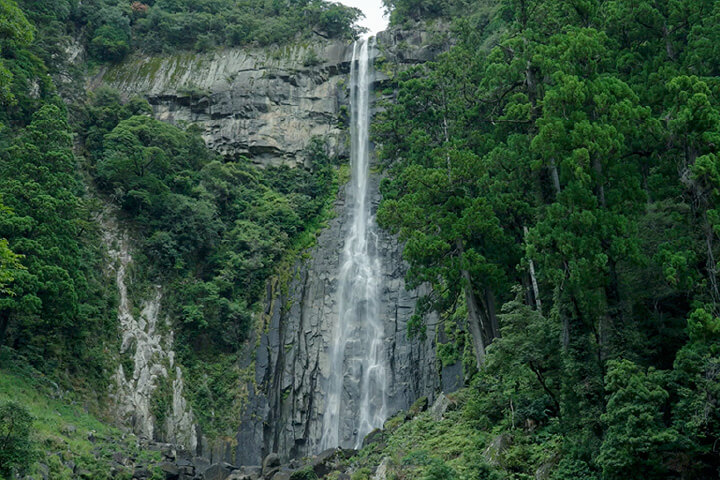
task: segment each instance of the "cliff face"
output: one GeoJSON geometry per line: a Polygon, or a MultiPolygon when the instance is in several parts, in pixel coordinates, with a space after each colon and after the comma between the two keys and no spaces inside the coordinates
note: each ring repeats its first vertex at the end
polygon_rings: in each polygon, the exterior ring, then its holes
{"type": "MultiPolygon", "coordinates": [[[[135,57],[97,76],[91,87],[104,83],[119,89],[124,96],[143,95],[149,100],[158,118],[175,123],[198,123],[209,146],[228,156],[246,155],[260,165],[284,163],[300,167],[304,162],[301,152],[315,134],[327,139],[334,155],[347,156],[349,145],[347,132],[338,120],[345,117],[349,108],[347,87],[352,45],[335,42],[326,42],[299,47],[271,50],[230,50],[204,55],[181,54],[168,57],[135,57]]],[[[270,282],[260,325],[244,349],[240,367],[254,372],[254,380],[240,387],[250,392],[235,441],[209,448],[198,438],[198,451],[212,460],[241,464],[258,464],[265,454],[275,452],[285,459],[318,452],[325,404],[322,388],[333,366],[328,363],[328,348],[337,314],[337,276],[343,244],[349,226],[343,186],[338,195],[333,218],[305,260],[300,260],[292,267],[289,278],[270,282]]],[[[393,236],[381,231],[378,243],[382,260],[381,315],[384,323],[389,369],[389,413],[404,409],[423,396],[433,398],[442,387],[451,388],[458,382],[457,369],[445,369],[442,381],[435,356],[436,320],[430,318],[427,339],[408,339],[407,325],[420,292],[406,290],[403,279],[406,267],[402,259],[402,247],[393,236]]],[[[426,62],[444,48],[429,46],[432,33],[392,31],[379,35],[380,57],[395,68],[426,62]]],[[[378,174],[372,174],[370,192],[374,212],[380,200],[378,174]]],[[[376,80],[385,83],[390,77],[379,71],[376,80]]]]}
{"type": "Polygon", "coordinates": [[[203,137],[209,147],[227,156],[245,155],[261,165],[285,163],[298,166],[304,162],[301,152],[313,136],[321,136],[329,142],[332,154],[346,156],[346,134],[339,126],[340,106],[347,103],[344,85],[348,75],[351,50],[348,45],[338,42],[325,42],[308,45],[271,49],[235,49],[206,54],[181,53],[165,57],[134,57],[103,73],[92,82],[96,85],[101,82],[116,88],[125,96],[144,95],[152,105],[157,118],[174,123],[195,123],[204,129],[203,137]]]}
{"type": "MultiPolygon", "coordinates": [[[[254,463],[265,454],[275,452],[286,458],[318,453],[322,429],[322,415],[325,410],[325,396],[321,389],[335,365],[329,365],[328,352],[337,315],[337,273],[340,266],[343,241],[350,226],[344,206],[344,190],[336,205],[336,216],[321,235],[308,260],[295,264],[287,287],[276,284],[269,289],[264,324],[258,346],[248,352],[245,362],[255,362],[255,382],[238,436],[237,462],[243,464],[254,463]]],[[[379,241],[382,263],[381,312],[386,334],[385,349],[390,367],[388,405],[391,412],[406,408],[419,397],[434,395],[440,384],[435,359],[434,337],[435,321],[429,325],[427,340],[409,339],[407,335],[407,323],[414,310],[418,292],[405,290],[403,278],[406,269],[401,256],[401,246],[391,235],[381,231],[379,241]]],[[[379,201],[377,175],[373,180],[371,190],[374,205],[379,201]]],[[[350,408],[359,402],[359,398],[347,392],[350,408]]],[[[351,427],[342,424],[340,437],[344,437],[343,430],[351,427]]]]}
{"type": "Polygon", "coordinates": [[[130,274],[133,260],[130,249],[130,239],[127,233],[122,231],[115,220],[115,212],[106,212],[102,221],[104,241],[111,260],[110,268],[115,274],[119,300],[118,311],[119,333],[122,340],[119,356],[128,360],[119,364],[112,378],[111,397],[118,419],[141,438],[147,441],[161,438],[190,450],[197,450],[198,442],[193,413],[184,396],[184,387],[181,368],[174,363],[173,332],[169,318],[162,311],[162,287],[157,284],[145,298],[131,298],[128,287],[134,282],[130,274]],[[160,393],[171,398],[161,399],[171,405],[161,425],[153,411],[153,401],[160,393]],[[169,388],[158,391],[162,384],[166,384],[169,388]]]}

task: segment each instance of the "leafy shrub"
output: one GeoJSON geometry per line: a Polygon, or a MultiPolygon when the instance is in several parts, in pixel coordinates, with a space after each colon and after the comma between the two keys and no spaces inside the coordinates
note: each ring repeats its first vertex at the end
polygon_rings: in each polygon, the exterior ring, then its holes
{"type": "Polygon", "coordinates": [[[12,401],[0,404],[0,475],[11,478],[14,471],[21,471],[29,465],[34,458],[34,447],[31,436],[33,419],[25,408],[19,404],[12,401]]]}

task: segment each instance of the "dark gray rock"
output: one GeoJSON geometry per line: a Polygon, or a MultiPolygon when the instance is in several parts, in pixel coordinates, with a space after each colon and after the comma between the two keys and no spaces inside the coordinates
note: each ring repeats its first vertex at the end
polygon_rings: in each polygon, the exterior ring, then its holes
{"type": "Polygon", "coordinates": [[[204,471],[204,480],[225,480],[229,477],[233,470],[236,470],[236,468],[228,463],[223,462],[221,463],[217,463],[212,465],[204,471]]]}
{"type": "Polygon", "coordinates": [[[204,457],[194,457],[191,461],[191,465],[194,467],[196,474],[200,475],[204,474],[207,469],[211,466],[210,460],[204,457]]]}
{"type": "Polygon", "coordinates": [[[363,441],[363,448],[371,444],[378,443],[384,440],[384,433],[382,429],[375,429],[366,436],[363,441]]]}
{"type": "Polygon", "coordinates": [[[272,476],[270,480],[290,480],[292,475],[292,471],[287,470],[289,471],[279,471],[272,476]]]}
{"type": "Polygon", "coordinates": [[[280,456],[276,453],[270,453],[264,458],[262,466],[262,475],[265,477],[269,477],[270,473],[274,473],[275,470],[279,469],[281,463],[280,456]]]}
{"type": "Polygon", "coordinates": [[[342,449],[327,449],[314,457],[310,464],[317,477],[322,478],[338,467],[341,460],[345,459],[345,455],[342,449]]]}
{"type": "Polygon", "coordinates": [[[152,477],[152,473],[147,467],[143,466],[136,466],[133,472],[132,478],[135,479],[140,480],[144,480],[149,479],[152,477]]]}
{"type": "Polygon", "coordinates": [[[230,475],[227,480],[260,480],[262,477],[261,471],[261,467],[257,466],[243,466],[238,469],[233,471],[230,475]]]}
{"type": "Polygon", "coordinates": [[[181,472],[180,467],[174,463],[165,461],[161,465],[161,470],[166,474],[166,480],[174,480],[178,478],[181,472]]]}
{"type": "Polygon", "coordinates": [[[442,389],[444,393],[451,393],[456,391],[464,386],[464,374],[461,360],[450,365],[443,367],[441,371],[442,383],[442,389]]]}
{"type": "MultiPolygon", "coordinates": [[[[318,452],[322,435],[322,420],[325,407],[324,386],[330,371],[327,354],[337,313],[337,275],[342,247],[349,225],[344,211],[345,193],[343,188],[336,203],[337,216],[328,222],[328,228],[320,234],[308,260],[299,262],[291,269],[289,285],[272,284],[268,289],[263,327],[259,339],[251,337],[249,349],[259,345],[260,352],[247,353],[247,358],[255,358],[257,388],[252,388],[238,436],[237,463],[255,463],[263,452],[278,452],[283,462],[291,458],[308,456],[318,452]]],[[[378,246],[382,262],[381,316],[385,321],[387,336],[385,352],[390,369],[388,381],[388,415],[406,409],[422,396],[433,400],[441,382],[436,368],[434,333],[437,327],[437,317],[428,317],[427,337],[411,339],[407,337],[407,324],[414,310],[415,303],[423,291],[406,291],[403,279],[407,267],[402,258],[402,246],[394,236],[379,230],[378,246]]],[[[341,426],[340,438],[344,447],[354,446],[356,441],[354,423],[359,395],[348,386],[341,415],[347,422],[341,426]]],[[[378,186],[380,179],[377,175],[371,178],[371,196],[373,206],[379,204],[378,186]]]]}

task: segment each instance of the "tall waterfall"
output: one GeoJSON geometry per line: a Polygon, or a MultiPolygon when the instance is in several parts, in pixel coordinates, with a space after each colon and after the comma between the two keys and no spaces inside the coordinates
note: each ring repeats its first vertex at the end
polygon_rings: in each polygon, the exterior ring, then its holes
{"type": "Polygon", "coordinates": [[[368,194],[370,149],[369,134],[371,89],[374,75],[371,55],[374,39],[366,39],[354,43],[351,70],[351,183],[348,192],[346,215],[350,227],[346,236],[338,279],[339,284],[337,292],[338,314],[329,351],[330,371],[327,387],[321,447],[360,447],[365,436],[373,430],[382,426],[387,414],[387,369],[384,347],[385,331],[380,317],[379,292],[381,265],[377,253],[377,234],[368,194]],[[341,432],[348,432],[341,438],[341,432]]]}

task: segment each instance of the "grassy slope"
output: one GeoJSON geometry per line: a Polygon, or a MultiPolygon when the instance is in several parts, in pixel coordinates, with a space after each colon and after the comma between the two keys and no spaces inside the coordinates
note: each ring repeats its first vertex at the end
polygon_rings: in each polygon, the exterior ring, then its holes
{"type": "Polygon", "coordinates": [[[384,431],[380,433],[354,457],[349,461],[353,480],[370,480],[376,467],[382,463],[387,464],[387,480],[478,480],[523,479],[547,478],[548,471],[556,462],[559,445],[557,436],[552,433],[552,426],[534,429],[523,428],[509,429],[501,423],[487,428],[482,428],[473,409],[472,392],[468,389],[449,395],[451,405],[438,421],[430,409],[423,411],[418,402],[407,412],[402,412],[386,422],[384,431]]]}
{"type": "MultiPolygon", "coordinates": [[[[9,359],[4,351],[0,371],[0,403],[12,400],[24,406],[34,418],[33,430],[35,449],[35,459],[27,472],[35,478],[42,478],[42,470],[53,480],[76,478],[110,479],[113,466],[113,455],[119,453],[125,466],[115,465],[116,474],[113,478],[130,478],[135,465],[156,465],[160,459],[159,452],[139,450],[135,436],[126,434],[102,421],[72,400],[72,393],[60,392],[54,384],[40,373],[9,359]],[[75,476],[69,466],[75,465],[75,476]]],[[[165,478],[157,472],[154,478],[165,478]]]]}

